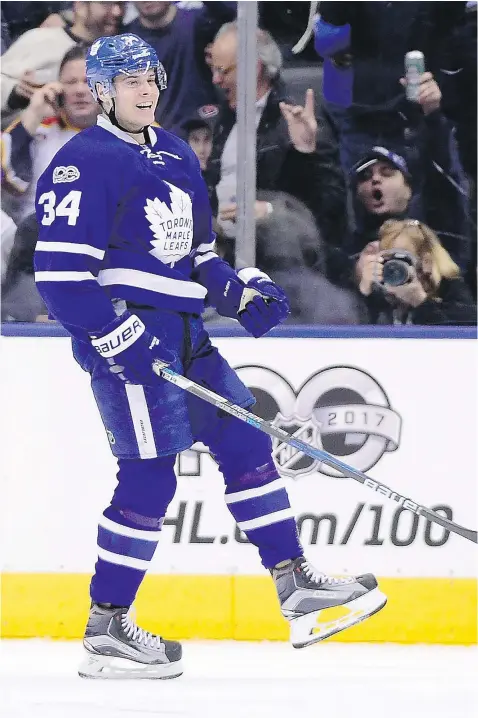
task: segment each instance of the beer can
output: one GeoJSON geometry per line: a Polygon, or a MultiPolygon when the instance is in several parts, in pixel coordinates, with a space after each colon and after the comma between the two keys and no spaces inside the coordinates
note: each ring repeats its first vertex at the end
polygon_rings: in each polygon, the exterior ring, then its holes
{"type": "Polygon", "coordinates": [[[411,51],[405,54],[405,77],[407,82],[406,87],[406,96],[409,101],[418,102],[419,93],[420,77],[425,71],[425,61],[424,54],[420,51],[411,51]]]}

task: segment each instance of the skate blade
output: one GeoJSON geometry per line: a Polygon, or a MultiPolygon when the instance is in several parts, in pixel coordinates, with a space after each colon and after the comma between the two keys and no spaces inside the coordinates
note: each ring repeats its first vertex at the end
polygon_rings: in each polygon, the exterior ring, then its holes
{"type": "Polygon", "coordinates": [[[170,679],[178,677],[183,673],[181,661],[153,665],[141,663],[125,658],[92,654],[89,653],[78,669],[79,676],[83,678],[98,679],[170,679]]]}
{"type": "Polygon", "coordinates": [[[290,621],[290,639],[294,648],[303,648],[323,640],[333,635],[365,620],[381,610],[387,602],[387,598],[379,589],[376,588],[366,594],[346,604],[317,611],[290,621]]]}

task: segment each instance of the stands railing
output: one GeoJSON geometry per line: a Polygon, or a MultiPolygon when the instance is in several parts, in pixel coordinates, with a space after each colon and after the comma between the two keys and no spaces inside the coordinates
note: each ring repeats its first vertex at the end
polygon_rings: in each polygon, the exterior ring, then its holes
{"type": "MultiPolygon", "coordinates": [[[[361,325],[345,326],[290,325],[279,327],[269,332],[266,337],[284,338],[363,339],[383,338],[404,339],[477,339],[477,328],[473,327],[447,326],[389,326],[361,325]]],[[[1,335],[8,337],[67,337],[68,333],[60,325],[52,323],[30,323],[13,322],[1,324],[1,335]]],[[[241,326],[217,326],[205,324],[211,337],[245,337],[249,336],[241,326]]]]}

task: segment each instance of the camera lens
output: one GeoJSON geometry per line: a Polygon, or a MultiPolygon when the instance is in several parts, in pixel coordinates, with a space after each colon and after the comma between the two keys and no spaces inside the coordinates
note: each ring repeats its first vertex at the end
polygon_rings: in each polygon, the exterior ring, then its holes
{"type": "Polygon", "coordinates": [[[409,279],[409,265],[405,262],[401,260],[392,259],[385,262],[383,266],[383,284],[390,286],[401,286],[407,283],[409,279]]]}

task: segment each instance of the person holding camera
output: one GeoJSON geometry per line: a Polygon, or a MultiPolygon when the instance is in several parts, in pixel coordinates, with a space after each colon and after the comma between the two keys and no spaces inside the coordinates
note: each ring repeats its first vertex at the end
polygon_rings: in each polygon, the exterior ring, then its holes
{"type": "Polygon", "coordinates": [[[35,194],[37,181],[57,152],[67,141],[81,130],[93,125],[96,121],[98,109],[86,83],[85,49],[79,46],[75,46],[67,52],[62,61],[58,81],[49,83],[34,92],[28,106],[22,113],[18,120],[2,133],[2,187],[4,191],[2,198],[2,206],[17,223],[34,211],[35,194]]]}
{"type": "Polygon", "coordinates": [[[381,227],[378,240],[368,244],[360,254],[355,267],[355,277],[358,288],[368,307],[370,324],[461,325],[475,325],[477,320],[477,310],[471,294],[464,282],[459,269],[434,232],[426,225],[416,220],[387,220],[381,227]]]}
{"type": "Polygon", "coordinates": [[[370,242],[377,239],[380,227],[388,219],[417,219],[426,223],[436,231],[445,247],[463,272],[469,260],[468,223],[465,200],[458,185],[448,175],[451,170],[448,161],[442,161],[448,152],[448,133],[441,137],[428,137],[434,148],[444,147],[443,151],[429,149],[422,155],[429,158],[419,171],[412,173],[406,159],[385,147],[373,146],[351,170],[350,178],[356,230],[346,238],[344,249],[349,255],[358,253],[370,242]],[[440,167],[446,167],[447,177],[436,169],[437,160],[441,161],[440,167]]]}

